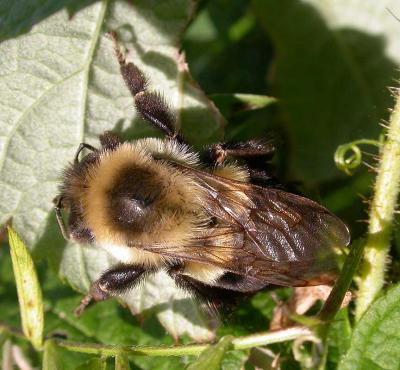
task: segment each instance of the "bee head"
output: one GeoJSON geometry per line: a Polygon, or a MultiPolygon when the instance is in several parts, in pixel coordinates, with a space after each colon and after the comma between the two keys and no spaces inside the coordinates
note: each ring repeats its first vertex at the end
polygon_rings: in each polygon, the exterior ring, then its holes
{"type": "Polygon", "coordinates": [[[84,143],[80,144],[75,154],[74,161],[67,166],[63,172],[63,180],[60,186],[60,195],[54,199],[57,219],[63,235],[67,239],[71,239],[77,242],[84,243],[89,243],[94,240],[94,236],[84,217],[85,212],[85,208],[81,198],[85,191],[87,179],[86,176],[90,172],[91,168],[97,166],[100,158],[100,153],[107,150],[111,151],[116,149],[121,143],[119,137],[111,132],[106,132],[100,136],[101,150],[95,148],[90,145],[84,143]],[[61,209],[65,209],[69,211],[68,223],[65,225],[64,220],[61,214],[61,209]],[[89,149],[91,152],[82,155],[83,149],[89,149]]]}

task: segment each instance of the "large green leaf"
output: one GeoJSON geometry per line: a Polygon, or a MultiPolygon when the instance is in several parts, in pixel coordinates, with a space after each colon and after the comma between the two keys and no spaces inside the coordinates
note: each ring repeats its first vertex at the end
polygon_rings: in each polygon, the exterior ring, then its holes
{"type": "Polygon", "coordinates": [[[336,1],[302,0],[297,1],[287,0],[253,0],[255,13],[271,37],[276,48],[276,66],[274,78],[276,93],[273,94],[279,99],[286,122],[288,135],[292,145],[289,162],[293,176],[297,179],[314,184],[323,180],[329,180],[339,175],[332,158],[337,145],[362,137],[376,138],[381,130],[379,123],[388,116],[387,107],[392,106],[388,86],[392,86],[398,77],[397,72],[400,60],[400,49],[398,45],[399,22],[388,10],[400,15],[400,6],[397,0],[374,0],[341,0],[336,1]]]}
{"type": "MultiPolygon", "coordinates": [[[[220,136],[223,122],[222,117],[191,78],[179,49],[180,36],[194,11],[194,2],[190,0],[148,1],[100,1],[80,6],[74,2],[60,2],[56,7],[38,7],[34,15],[30,12],[18,13],[19,8],[31,9],[29,0],[2,4],[2,15],[7,21],[4,37],[19,36],[3,42],[0,47],[0,84],[1,106],[0,131],[0,224],[12,216],[14,226],[34,250],[36,256],[50,257],[53,266],[60,268],[62,276],[77,289],[86,292],[91,281],[114,262],[104,253],[94,248],[65,245],[59,234],[52,211],[52,200],[56,194],[62,168],[72,157],[79,143],[83,141],[98,145],[97,136],[105,130],[114,129],[129,139],[155,133],[137,115],[132,106],[132,99],[120,76],[109,32],[115,29],[122,45],[128,48],[128,59],[134,60],[150,78],[151,86],[162,93],[176,110],[179,125],[190,142],[199,145],[220,136]],[[69,10],[74,9],[72,18],[69,10]]],[[[193,337],[200,340],[210,337],[211,333],[206,329],[207,334],[193,337]]],[[[196,321],[200,316],[195,314],[196,327],[206,326],[203,321],[196,321]]],[[[163,321],[167,328],[175,335],[181,335],[163,321]]],[[[174,291],[171,283],[166,289],[173,297],[174,291]]],[[[155,307],[162,303],[152,298],[151,302],[155,307]]],[[[197,311],[197,306],[191,303],[192,309],[197,311]]]]}
{"type": "Polygon", "coordinates": [[[366,369],[373,370],[396,370],[400,369],[400,310],[399,306],[400,298],[400,286],[399,284],[389,290],[380,298],[373,303],[355,327],[351,341],[350,348],[339,367],[340,370],[362,370],[366,369]]]}

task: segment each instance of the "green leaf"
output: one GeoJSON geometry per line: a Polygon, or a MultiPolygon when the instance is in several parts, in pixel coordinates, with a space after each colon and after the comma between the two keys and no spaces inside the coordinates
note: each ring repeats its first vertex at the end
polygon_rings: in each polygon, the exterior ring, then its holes
{"type": "Polygon", "coordinates": [[[129,359],[128,361],[128,356],[121,355],[117,355],[115,358],[115,370],[130,370],[129,359]]]}
{"type": "Polygon", "coordinates": [[[232,349],[232,344],[233,336],[227,336],[222,338],[217,344],[211,345],[202,352],[198,358],[187,367],[187,370],[219,370],[224,357],[226,352],[232,349]]]}
{"type": "Polygon", "coordinates": [[[76,370],[106,370],[106,361],[105,359],[97,358],[92,358],[76,368],[76,370]]]}
{"type": "Polygon", "coordinates": [[[291,171],[296,179],[310,183],[329,180],[340,175],[333,162],[333,155],[337,145],[361,138],[377,138],[380,131],[379,122],[388,117],[388,107],[392,106],[391,97],[387,87],[392,86],[397,78],[397,70],[400,60],[400,50],[397,46],[399,23],[386,9],[390,9],[395,14],[400,14],[399,2],[395,0],[367,0],[360,2],[356,0],[323,1],[315,0],[291,1],[253,0],[254,11],[272,39],[276,49],[276,65],[275,84],[282,114],[286,120],[289,139],[292,144],[289,161],[291,171]]]}
{"type": "Polygon", "coordinates": [[[184,36],[183,46],[192,72],[201,83],[201,85],[207,93],[241,93],[264,94],[268,91],[268,82],[266,78],[266,68],[272,60],[273,55],[270,43],[265,37],[254,13],[251,8],[251,2],[241,0],[237,1],[217,0],[207,2],[199,7],[199,12],[193,20],[184,36]]]}
{"type": "Polygon", "coordinates": [[[44,350],[43,359],[42,370],[62,370],[63,366],[61,356],[54,342],[50,340],[47,340],[44,345],[44,350]]]}
{"type": "Polygon", "coordinates": [[[83,363],[87,361],[91,356],[86,354],[70,352],[60,347],[52,340],[46,340],[44,346],[44,350],[42,362],[42,370],[74,370],[83,363]]]}
{"type": "MultiPolygon", "coordinates": [[[[127,58],[134,61],[149,78],[151,89],[161,92],[176,112],[178,123],[187,139],[196,146],[221,137],[224,119],[191,77],[183,57],[179,52],[181,35],[193,14],[195,5],[192,0],[170,0],[161,2],[144,0],[132,2],[106,0],[81,4],[76,3],[71,17],[71,2],[61,1],[47,7],[38,0],[33,18],[30,0],[21,0],[2,7],[2,17],[8,20],[4,38],[19,35],[3,42],[0,47],[0,95],[2,115],[0,121],[0,224],[12,217],[15,228],[34,249],[34,256],[49,258],[52,266],[60,270],[60,275],[76,289],[86,293],[92,281],[115,262],[105,253],[97,249],[65,244],[60,235],[53,213],[52,201],[56,194],[62,170],[71,159],[80,142],[86,141],[98,147],[98,135],[106,130],[115,130],[127,139],[159,134],[149,127],[135,112],[129,92],[122,80],[109,32],[115,30],[122,46],[127,48],[127,58]]],[[[169,310],[169,316],[163,322],[170,331],[175,319],[174,312],[169,310]]],[[[194,339],[203,340],[204,333],[198,335],[191,330],[194,339]]],[[[196,322],[196,327],[207,327],[207,322],[196,322]]],[[[153,299],[152,306],[163,305],[153,299]]],[[[198,307],[192,303],[191,310],[198,311],[198,307]]],[[[213,334],[206,328],[208,338],[213,334]]],[[[173,332],[177,337],[183,333],[173,332]]]]}
{"type": "Polygon", "coordinates": [[[21,327],[21,321],[19,309],[17,292],[10,253],[9,252],[8,245],[0,244],[0,311],[2,314],[2,321],[10,325],[17,327],[21,327]]]}
{"type": "Polygon", "coordinates": [[[124,297],[129,306],[134,313],[146,312],[150,310],[155,312],[161,324],[177,339],[182,335],[186,334],[200,342],[208,342],[213,340],[215,335],[214,330],[215,323],[209,322],[206,314],[195,300],[184,291],[176,288],[174,281],[164,272],[160,272],[147,280],[147,283],[136,288],[131,293],[124,297]]]}
{"type": "MultiPolygon", "coordinates": [[[[122,295],[119,298],[128,305],[133,314],[156,314],[160,322],[176,340],[185,333],[198,341],[211,341],[214,337],[213,325],[209,322],[208,318],[196,301],[189,297],[185,291],[177,289],[172,279],[164,272],[160,272],[147,278],[146,282],[122,295]]],[[[118,263],[104,252],[89,248],[78,246],[70,246],[66,252],[61,267],[61,272],[76,289],[83,291],[89,286],[89,282],[97,279],[99,275],[110,266],[118,263]],[[85,269],[84,261],[92,261],[95,259],[97,264],[92,264],[89,270],[85,269]],[[78,264],[76,260],[70,256],[73,253],[72,257],[77,256],[78,264]],[[86,280],[86,287],[80,284],[86,280]],[[91,274],[89,275],[83,275],[87,271],[91,274]],[[83,254],[83,258],[78,257],[83,254]]],[[[80,320],[84,320],[88,313],[84,313],[80,320]]],[[[71,306],[71,315],[73,310],[71,306]]]]}
{"type": "Polygon", "coordinates": [[[236,93],[238,94],[233,94],[233,98],[238,101],[244,104],[245,104],[248,109],[260,109],[277,102],[277,99],[273,97],[262,95],[246,94],[242,94],[236,93]]]}
{"type": "Polygon", "coordinates": [[[373,370],[383,369],[388,370],[398,370],[400,362],[400,312],[399,308],[400,296],[400,283],[389,290],[372,304],[356,326],[352,336],[349,350],[340,365],[338,370],[362,370],[366,369],[373,370]]]}
{"type": "Polygon", "coordinates": [[[22,328],[25,335],[36,349],[42,348],[43,337],[44,317],[43,309],[42,294],[34,264],[27,248],[25,244],[12,227],[8,227],[8,233],[10,246],[10,250],[17,289],[22,323],[22,328]]]}
{"type": "Polygon", "coordinates": [[[352,330],[349,318],[349,313],[347,308],[340,310],[337,314],[333,322],[330,324],[327,338],[328,354],[328,359],[329,363],[335,364],[336,368],[341,359],[347,351],[350,345],[352,330]]]}
{"type": "Polygon", "coordinates": [[[244,369],[244,365],[247,360],[249,356],[249,355],[248,351],[228,351],[225,355],[221,363],[221,370],[240,370],[244,369]]]}
{"type": "Polygon", "coordinates": [[[214,101],[218,108],[225,117],[229,116],[231,111],[237,112],[247,110],[255,110],[264,108],[268,106],[277,102],[277,99],[273,97],[263,95],[245,94],[240,94],[215,94],[209,95],[209,98],[214,101]]]}

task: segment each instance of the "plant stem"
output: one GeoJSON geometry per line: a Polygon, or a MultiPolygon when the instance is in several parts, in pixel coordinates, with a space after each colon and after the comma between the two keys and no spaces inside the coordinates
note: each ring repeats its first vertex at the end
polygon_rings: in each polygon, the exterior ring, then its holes
{"type": "Polygon", "coordinates": [[[94,354],[106,357],[113,357],[117,355],[136,355],[159,356],[173,356],[196,355],[200,354],[203,350],[207,348],[207,344],[182,345],[178,346],[118,346],[90,343],[82,343],[66,341],[61,339],[55,339],[54,341],[57,345],[70,351],[90,354],[94,354]]]}
{"type": "Polygon", "coordinates": [[[359,320],[370,304],[376,297],[382,289],[384,282],[384,276],[390,243],[393,219],[397,201],[399,189],[400,173],[400,99],[398,95],[395,108],[391,116],[386,141],[382,148],[381,157],[372,201],[369,214],[369,225],[366,243],[364,253],[364,258],[358,283],[358,297],[356,307],[356,319],[359,320]]]}
{"type": "MultiPolygon", "coordinates": [[[[91,354],[95,354],[108,357],[124,354],[156,356],[173,356],[198,355],[207,348],[208,344],[202,344],[175,346],[168,347],[166,346],[117,346],[71,342],[55,338],[54,342],[59,346],[71,351],[91,354]]],[[[277,331],[256,334],[237,338],[233,340],[233,348],[239,350],[292,340],[304,336],[313,334],[310,329],[299,326],[293,327],[277,331]]]]}
{"type": "Polygon", "coordinates": [[[307,336],[312,335],[312,331],[308,328],[303,326],[295,326],[280,330],[250,335],[237,338],[232,341],[234,349],[246,349],[255,347],[268,345],[274,343],[278,343],[282,342],[296,339],[303,336],[307,336]]]}
{"type": "MultiPolygon", "coordinates": [[[[175,346],[117,346],[92,343],[84,343],[72,342],[61,339],[48,338],[53,342],[59,346],[71,351],[90,354],[95,354],[108,357],[125,354],[137,355],[160,356],[172,356],[199,355],[202,351],[208,347],[208,344],[199,344],[175,346]]],[[[286,329],[260,333],[235,338],[232,342],[234,350],[240,350],[293,340],[305,336],[313,335],[312,329],[302,326],[294,326],[286,329]]],[[[3,331],[9,334],[30,341],[20,330],[0,322],[0,332],[3,331]]]]}
{"type": "Polygon", "coordinates": [[[318,315],[318,317],[321,321],[329,323],[333,319],[340,308],[346,293],[349,288],[353,278],[356,272],[362,257],[365,245],[364,240],[360,240],[352,245],[349,255],[347,256],[340,275],[328,298],[322,308],[318,315]]]}

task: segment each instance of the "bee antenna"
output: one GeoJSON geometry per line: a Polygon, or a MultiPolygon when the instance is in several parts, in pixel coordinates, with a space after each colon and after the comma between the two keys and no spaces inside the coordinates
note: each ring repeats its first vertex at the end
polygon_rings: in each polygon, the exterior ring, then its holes
{"type": "Polygon", "coordinates": [[[77,150],[74,158],[74,162],[75,164],[79,163],[79,156],[83,149],[87,149],[92,151],[96,151],[97,149],[94,147],[86,143],[80,143],[80,144],[77,150]]]}
{"type": "Polygon", "coordinates": [[[56,218],[61,232],[64,238],[67,242],[70,238],[70,233],[67,228],[62,215],[61,211],[64,207],[62,202],[64,197],[62,196],[64,195],[60,195],[54,199],[55,207],[56,218]]]}

